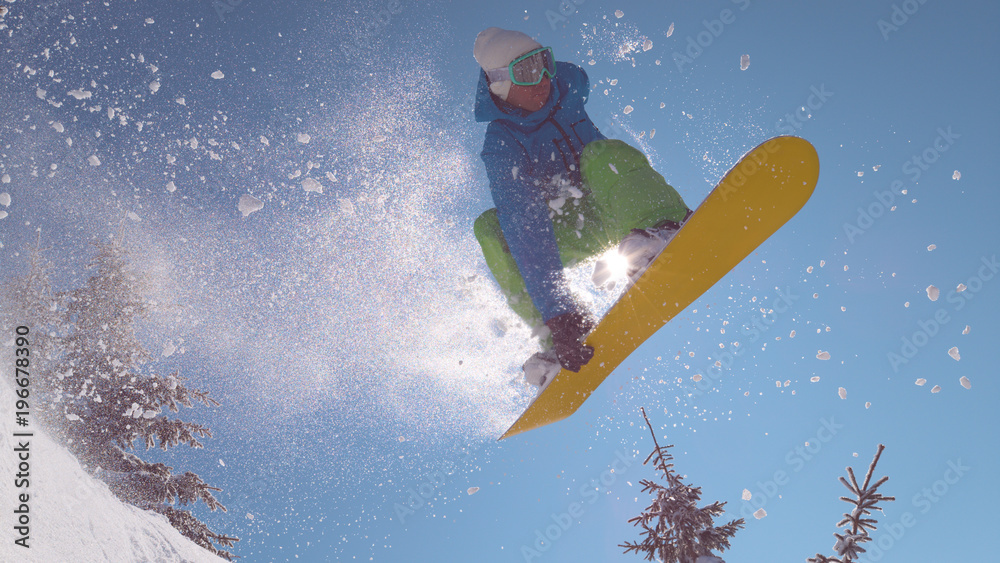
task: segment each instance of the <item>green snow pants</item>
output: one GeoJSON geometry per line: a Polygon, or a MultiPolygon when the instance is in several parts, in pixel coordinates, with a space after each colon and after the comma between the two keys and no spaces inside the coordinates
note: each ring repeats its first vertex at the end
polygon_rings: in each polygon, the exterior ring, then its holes
{"type": "MultiPolygon", "coordinates": [[[[570,267],[615,246],[633,229],[646,229],[668,221],[681,222],[688,210],[681,197],[650,164],[643,153],[619,140],[598,140],[587,145],[580,157],[583,198],[568,200],[553,218],[553,227],[563,266],[570,267]]],[[[490,209],[478,217],[474,224],[474,233],[481,246],[488,266],[514,312],[533,328],[542,324],[542,317],[527,292],[524,281],[510,252],[500,226],[495,209],[490,209]]]]}

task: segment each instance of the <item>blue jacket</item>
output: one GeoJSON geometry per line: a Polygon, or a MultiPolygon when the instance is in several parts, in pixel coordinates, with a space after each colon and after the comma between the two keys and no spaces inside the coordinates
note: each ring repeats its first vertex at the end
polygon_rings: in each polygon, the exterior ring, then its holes
{"type": "Polygon", "coordinates": [[[589,95],[589,79],[584,70],[570,63],[557,62],[557,74],[552,83],[552,92],[546,105],[534,113],[513,106],[492,95],[489,90],[485,72],[480,73],[475,108],[476,121],[489,122],[481,155],[485,165],[499,222],[512,255],[524,280],[528,292],[545,321],[576,308],[565,287],[561,261],[548,206],[550,180],[558,174],[580,186],[580,156],[584,147],[592,141],[604,138],[583,109],[589,95]]]}

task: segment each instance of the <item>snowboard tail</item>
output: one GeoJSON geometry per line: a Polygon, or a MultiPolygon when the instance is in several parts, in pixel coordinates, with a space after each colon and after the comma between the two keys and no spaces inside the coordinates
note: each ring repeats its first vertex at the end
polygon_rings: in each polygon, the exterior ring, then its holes
{"type": "Polygon", "coordinates": [[[563,419],[573,414],[607,377],[647,339],[710,288],[798,212],[810,197],[818,180],[819,168],[818,155],[810,143],[798,137],[782,136],[767,141],[746,154],[698,207],[662,253],[652,262],[640,278],[609,310],[584,342],[595,349],[594,358],[577,373],[562,370],[500,438],[507,438],[563,419]]]}

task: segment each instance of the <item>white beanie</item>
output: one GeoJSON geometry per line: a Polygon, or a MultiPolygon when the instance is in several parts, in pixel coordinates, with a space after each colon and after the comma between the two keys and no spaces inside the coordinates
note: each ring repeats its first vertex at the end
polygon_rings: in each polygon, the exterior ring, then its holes
{"type": "MultiPolygon", "coordinates": [[[[508,66],[514,59],[531,51],[543,46],[526,34],[518,31],[505,30],[497,27],[490,27],[479,34],[475,42],[474,51],[474,57],[483,69],[487,71],[508,66]]],[[[492,82],[490,86],[491,92],[506,101],[512,84],[509,77],[505,80],[492,82]]]]}

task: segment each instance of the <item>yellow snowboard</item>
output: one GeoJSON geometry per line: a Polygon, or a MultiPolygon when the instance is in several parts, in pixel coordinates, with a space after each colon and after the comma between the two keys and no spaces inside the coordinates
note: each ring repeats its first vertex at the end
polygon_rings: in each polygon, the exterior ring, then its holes
{"type": "Polygon", "coordinates": [[[699,206],[669,244],[637,281],[611,308],[584,341],[595,350],[594,358],[577,373],[562,370],[503,435],[501,440],[563,419],[574,413],[604,380],[642,343],[699,297],[797,213],[810,197],[818,180],[819,164],[817,153],[810,143],[798,137],[783,136],[769,140],[745,155],[699,206]]]}

